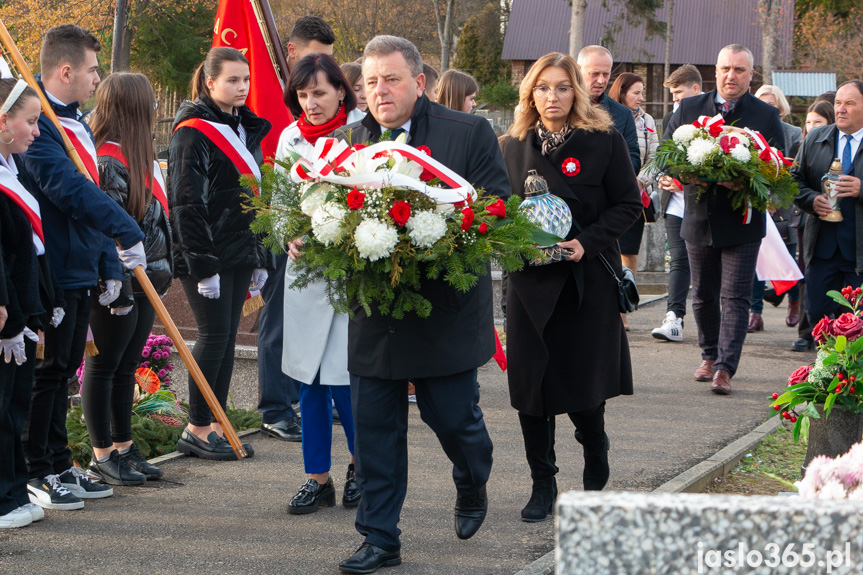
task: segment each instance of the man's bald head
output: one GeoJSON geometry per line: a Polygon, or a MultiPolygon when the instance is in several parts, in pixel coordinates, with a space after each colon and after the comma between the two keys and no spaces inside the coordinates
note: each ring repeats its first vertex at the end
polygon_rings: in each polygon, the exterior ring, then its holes
{"type": "Polygon", "coordinates": [[[583,48],[579,53],[577,58],[577,62],[580,68],[590,95],[591,99],[596,100],[601,97],[607,86],[610,79],[611,72],[613,65],[613,58],[611,52],[603,46],[595,45],[591,45],[583,48]]]}

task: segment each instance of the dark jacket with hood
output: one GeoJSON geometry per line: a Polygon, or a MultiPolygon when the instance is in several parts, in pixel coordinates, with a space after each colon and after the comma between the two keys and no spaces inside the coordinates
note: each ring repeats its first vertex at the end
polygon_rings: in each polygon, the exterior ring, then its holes
{"type": "MultiPolygon", "coordinates": [[[[146,273],[158,295],[164,295],[170,286],[173,273],[172,244],[172,236],[169,221],[160,202],[152,196],[143,217],[138,224],[145,237],[143,241],[145,249],[147,264],[146,273]]],[[[100,185],[104,192],[128,211],[129,171],[118,159],[108,156],[99,156],[100,185]]],[[[126,275],[130,277],[135,295],[145,295],[131,271],[126,271],[126,275]]]]}
{"type": "Polygon", "coordinates": [[[245,210],[244,205],[254,192],[240,184],[240,173],[226,154],[200,131],[190,127],[175,128],[183,121],[194,118],[225,124],[239,135],[239,124],[244,128],[246,147],[260,166],[263,162],[261,142],[272,127],[269,121],[258,117],[246,106],[239,108],[236,115],[225,113],[209,97],[203,96],[193,101],[182,102],[175,118],[174,132],[169,149],[168,176],[170,217],[174,243],[174,273],[176,277],[190,277],[197,281],[211,277],[222,270],[238,267],[273,268],[272,255],[263,247],[260,236],[252,233],[249,227],[254,218],[254,212],[245,210]]]}
{"type": "MultiPolygon", "coordinates": [[[[31,174],[36,186],[33,192],[40,204],[46,245],[51,252],[51,265],[58,282],[63,290],[95,287],[100,279],[123,279],[123,269],[117,256],[115,237],[123,248],[129,248],[143,240],[143,234],[135,221],[115,202],[108,198],[99,187],[78,171],[66,151],[61,134],[50,120],[43,113],[37,121],[40,133],[23,157],[27,171],[31,174]]],[[[51,101],[52,108],[58,116],[77,120],[78,102],[63,106],[51,101]]],[[[88,132],[90,127],[81,122],[88,132]]]]}
{"type": "MultiPolygon", "coordinates": [[[[368,317],[361,307],[357,307],[349,325],[348,352],[348,371],[359,376],[392,379],[438,377],[464,372],[482,365],[491,358],[495,351],[491,273],[478,278],[477,285],[466,292],[460,292],[441,279],[435,280],[424,278],[419,293],[431,302],[432,310],[428,319],[409,313],[401,320],[374,312],[368,317]]],[[[407,143],[412,146],[428,146],[432,157],[463,177],[476,188],[506,198],[511,195],[510,184],[494,132],[486,119],[452,110],[429,100],[424,94],[417,100],[412,114],[407,143]]],[[[380,139],[382,129],[370,112],[362,121],[343,127],[335,133],[352,144],[376,142],[380,139]]]]}

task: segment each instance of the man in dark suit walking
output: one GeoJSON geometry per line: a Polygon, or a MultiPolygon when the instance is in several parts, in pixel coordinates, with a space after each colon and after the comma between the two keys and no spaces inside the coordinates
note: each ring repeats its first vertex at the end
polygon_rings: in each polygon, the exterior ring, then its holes
{"type": "MultiPolygon", "coordinates": [[[[693,186],[687,186],[685,193],[685,211],[681,230],[689,255],[693,292],[693,313],[697,325],[703,361],[694,374],[696,381],[711,381],[711,390],[722,396],[731,393],[730,381],[736,372],[747,331],[749,307],[759,246],[766,230],[765,212],[754,210],[748,219],[742,209],[732,209],[728,187],[719,183],[713,185],[698,199],[693,186]]],[[[771,145],[781,149],[784,143],[784,134],[777,110],[754,97],[748,92],[753,75],[754,60],[750,49],[738,44],[730,44],[719,52],[716,68],[716,89],[708,93],[683,99],[664,132],[663,139],[670,138],[679,126],[693,122],[703,115],[710,117],[722,113],[726,123],[759,131],[771,145]]]]}
{"type": "Polygon", "coordinates": [[[812,326],[826,315],[835,315],[838,304],[826,295],[827,290],[839,290],[844,286],[860,287],[863,279],[860,273],[863,268],[863,205],[860,200],[861,181],[859,175],[863,174],[863,157],[860,153],[860,145],[863,138],[863,82],[855,80],[842,84],[837,91],[834,107],[836,115],[835,124],[816,128],[808,134],[791,171],[798,183],[800,194],[796,200],[797,205],[807,213],[802,244],[805,264],[807,309],[812,326]],[[821,179],[828,171],[835,157],[842,161],[843,173],[835,187],[838,192],[839,205],[843,218],[840,222],[823,221],[819,217],[828,215],[833,209],[821,189],[821,179]]]}
{"type": "MultiPolygon", "coordinates": [[[[344,573],[367,573],[401,563],[398,523],[407,488],[408,381],[414,382],[421,418],[433,429],[453,467],[453,478],[456,486],[455,525],[458,538],[467,539],[477,531],[485,518],[487,507],[486,484],[492,464],[492,445],[478,403],[477,368],[487,362],[495,352],[490,274],[479,278],[477,285],[463,294],[442,280],[424,279],[420,293],[433,304],[430,316],[424,319],[410,313],[400,320],[374,312],[368,316],[359,306],[349,323],[348,358],[356,432],[356,473],[362,496],[356,519],[356,528],[366,539],[360,548],[339,566],[344,573]]],[[[429,147],[431,156],[468,180],[473,185],[505,198],[511,193],[507,172],[494,132],[484,119],[452,110],[428,100],[424,93],[425,79],[420,54],[411,42],[394,36],[377,36],[365,46],[363,69],[370,113],[360,122],[344,127],[339,134],[353,144],[379,141],[382,132],[389,130],[392,138],[406,131],[408,145],[429,147]]]]}

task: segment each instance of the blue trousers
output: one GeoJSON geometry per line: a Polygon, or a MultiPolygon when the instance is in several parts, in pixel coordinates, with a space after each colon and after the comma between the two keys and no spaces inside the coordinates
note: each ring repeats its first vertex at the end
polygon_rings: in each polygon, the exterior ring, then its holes
{"type": "Polygon", "coordinates": [[[299,399],[299,383],[282,372],[284,289],[285,270],[288,259],[287,253],[276,257],[276,272],[270,275],[262,290],[262,296],[265,302],[259,316],[259,327],[257,341],[258,354],[259,400],[258,408],[262,414],[262,422],[270,424],[294,418],[296,414],[290,406],[299,399]]]}
{"type": "Polygon", "coordinates": [[[318,474],[330,472],[331,466],[331,453],[333,429],[332,410],[333,402],[341,420],[350,453],[354,455],[354,423],[351,402],[351,390],[349,385],[338,386],[320,385],[319,374],[311,385],[300,383],[299,398],[302,415],[301,423],[302,429],[302,448],[305,472],[309,474],[318,474]]]}
{"type": "MultiPolygon", "coordinates": [[[[400,549],[398,522],[407,491],[408,467],[407,433],[408,421],[407,379],[391,380],[356,376],[351,374],[351,391],[357,429],[356,440],[356,476],[362,495],[355,523],[357,531],[365,537],[365,541],[389,551],[400,549]]],[[[474,494],[487,482],[492,464],[492,445],[478,401],[477,369],[442,377],[411,379],[416,388],[417,405],[422,419],[435,433],[445,453],[453,464],[453,478],[457,491],[464,494],[474,494]]]]}

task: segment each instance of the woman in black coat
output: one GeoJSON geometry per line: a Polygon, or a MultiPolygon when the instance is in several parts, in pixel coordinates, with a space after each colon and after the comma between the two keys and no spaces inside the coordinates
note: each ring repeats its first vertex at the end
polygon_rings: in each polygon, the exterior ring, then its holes
{"type": "MultiPolygon", "coordinates": [[[[89,321],[99,354],[86,360],[82,386],[82,405],[93,451],[89,470],[111,485],[137,485],[162,476],[162,470],[147,462],[132,440],[132,411],[135,387],[135,373],[155,319],[155,309],[131,272],[127,271],[121,295],[107,307],[99,303],[99,293],[93,293],[89,321]]],[[[96,93],[96,112],[91,123],[97,148],[100,188],[137,221],[145,237],[143,241],[147,260],[146,273],[157,293],[163,296],[170,285],[172,276],[171,237],[166,208],[167,199],[155,157],[151,135],[155,121],[153,89],[143,74],[114,73],[100,83],[96,93]]]]}
{"type": "Polygon", "coordinates": [[[554,443],[555,415],[566,413],[576,427],[575,438],[584,446],[584,489],[602,490],[609,477],[607,453],[609,444],[604,428],[605,399],[633,393],[628,344],[619,313],[616,281],[598,258],[601,254],[621,276],[618,239],[641,214],[642,206],[626,142],[614,128],[612,120],[604,110],[591,104],[575,61],[569,56],[553,52],[536,61],[520,85],[520,112],[501,144],[514,193],[523,196],[528,170],[534,170],[545,179],[551,192],[565,201],[573,214],[573,225],[562,246],[573,251],[566,261],[528,267],[510,274],[507,296],[508,350],[508,375],[511,403],[518,411],[533,483],[532,495],[521,516],[524,521],[540,521],[549,514],[557,493],[554,443]]]}
{"type": "MultiPolygon", "coordinates": [[[[240,183],[241,175],[253,173],[263,162],[261,142],[272,127],[268,121],[257,116],[244,104],[249,91],[249,63],[242,53],[232,48],[212,48],[193,77],[193,101],[183,103],[177,113],[169,149],[170,217],[174,240],[175,276],[180,278],[197,324],[198,336],[192,353],[222,407],[226,404],[233,367],[235,340],[247,291],[262,289],[272,266],[272,257],[259,238],[248,229],[255,214],[243,208],[253,192],[240,183]]],[[[237,458],[191,376],[189,380],[189,424],[178,443],[178,450],[189,455],[218,460],[231,460],[237,458]]]]}

